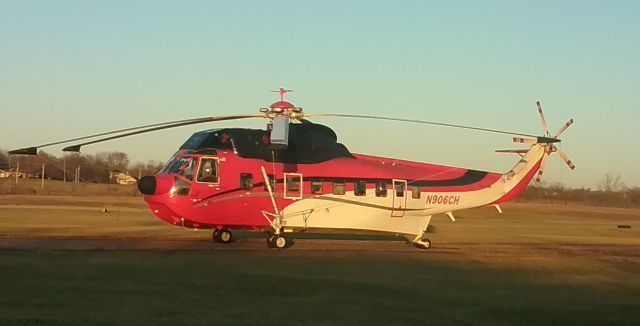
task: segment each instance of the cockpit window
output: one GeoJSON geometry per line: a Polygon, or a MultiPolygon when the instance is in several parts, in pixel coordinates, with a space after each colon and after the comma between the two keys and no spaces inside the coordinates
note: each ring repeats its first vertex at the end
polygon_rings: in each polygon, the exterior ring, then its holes
{"type": "Polygon", "coordinates": [[[218,170],[218,160],[213,158],[201,158],[197,179],[198,182],[215,183],[219,183],[218,170]]]}
{"type": "Polygon", "coordinates": [[[190,180],[193,180],[193,175],[194,177],[196,166],[195,168],[196,162],[197,161],[193,159],[189,159],[189,161],[187,165],[183,167],[179,173],[181,175],[190,180]]]}
{"type": "Polygon", "coordinates": [[[189,166],[191,162],[191,158],[185,157],[178,157],[176,156],[171,159],[165,168],[162,169],[161,173],[179,173],[189,166]]]}
{"type": "Polygon", "coordinates": [[[197,160],[195,160],[189,157],[185,157],[173,156],[169,161],[165,167],[159,173],[173,174],[177,174],[181,175],[190,180],[192,180],[195,173],[197,160]]]}

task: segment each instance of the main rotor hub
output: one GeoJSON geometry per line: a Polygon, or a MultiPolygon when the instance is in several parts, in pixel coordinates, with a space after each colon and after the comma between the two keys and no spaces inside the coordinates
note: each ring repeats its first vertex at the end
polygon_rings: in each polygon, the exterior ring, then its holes
{"type": "Polygon", "coordinates": [[[266,117],[273,120],[275,118],[279,116],[287,116],[292,119],[296,120],[303,117],[302,108],[297,107],[293,104],[289,102],[284,100],[285,94],[294,90],[289,90],[283,87],[282,87],[277,91],[272,92],[278,92],[280,96],[280,101],[276,102],[272,104],[266,108],[260,108],[260,112],[266,114],[266,117]]]}
{"type": "Polygon", "coordinates": [[[285,101],[279,101],[274,103],[268,108],[274,109],[291,110],[292,110],[296,108],[292,103],[285,101]]]}

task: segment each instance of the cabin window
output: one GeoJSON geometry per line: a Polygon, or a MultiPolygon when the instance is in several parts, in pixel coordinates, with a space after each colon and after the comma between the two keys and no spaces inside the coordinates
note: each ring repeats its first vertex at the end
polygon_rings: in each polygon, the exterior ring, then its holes
{"type": "Polygon", "coordinates": [[[354,192],[355,196],[365,196],[366,194],[366,181],[364,180],[358,180],[354,182],[354,192]]]}
{"type": "Polygon", "coordinates": [[[241,173],[240,176],[240,188],[244,190],[248,190],[253,189],[253,178],[252,174],[248,173],[241,173]]]}
{"type": "Polygon", "coordinates": [[[396,193],[396,197],[400,198],[404,197],[405,189],[405,183],[397,183],[394,185],[396,193]]]}
{"type": "Polygon", "coordinates": [[[213,158],[201,158],[200,165],[198,173],[197,182],[215,183],[219,183],[218,168],[218,160],[213,158]]]}
{"type": "Polygon", "coordinates": [[[299,191],[300,183],[299,185],[300,179],[301,178],[297,175],[287,175],[286,180],[287,190],[290,191],[299,191]]]}
{"type": "Polygon", "coordinates": [[[303,197],[302,184],[303,181],[302,174],[298,173],[284,173],[285,187],[285,198],[296,199],[300,199],[303,197]]]}
{"type": "Polygon", "coordinates": [[[421,191],[420,187],[414,186],[412,188],[412,198],[415,199],[420,199],[421,195],[421,191]]]}
{"type": "Polygon", "coordinates": [[[378,181],[376,184],[376,185],[375,195],[378,197],[387,197],[387,182],[385,181],[378,181]]]}
{"type": "Polygon", "coordinates": [[[334,181],[332,185],[332,193],[335,195],[344,195],[345,193],[345,185],[344,181],[334,181]]]}
{"type": "MultiPolygon", "coordinates": [[[[275,175],[268,174],[267,177],[268,180],[270,185],[273,192],[275,192],[276,180],[274,176],[275,175]]],[[[268,191],[267,183],[265,181],[264,186],[264,190],[267,191],[268,191]]]]}
{"type": "Polygon", "coordinates": [[[311,193],[316,194],[322,194],[323,192],[323,183],[322,179],[311,179],[310,183],[311,189],[311,193]]]}

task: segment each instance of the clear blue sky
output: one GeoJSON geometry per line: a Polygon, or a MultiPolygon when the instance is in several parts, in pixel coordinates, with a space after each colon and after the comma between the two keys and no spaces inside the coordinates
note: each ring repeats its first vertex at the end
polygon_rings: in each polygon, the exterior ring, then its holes
{"type": "MultiPolygon", "coordinates": [[[[141,124],[203,116],[250,113],[276,100],[276,95],[267,91],[284,85],[295,90],[288,99],[309,112],[332,112],[379,115],[440,121],[542,134],[534,102],[541,98],[552,133],[571,117],[577,122],[563,135],[562,147],[578,165],[571,173],[556,156],[550,160],[545,180],[573,186],[593,186],[608,172],[621,175],[627,185],[640,185],[639,159],[640,29],[640,1],[290,1],[0,1],[0,148],[10,149],[141,124]]],[[[506,171],[516,160],[516,156],[492,153],[495,148],[517,148],[508,136],[483,134],[444,128],[349,120],[323,119],[352,151],[494,171],[506,171]]],[[[85,152],[116,150],[129,153],[132,160],[166,160],[191,133],[210,126],[181,128],[88,147],[85,152]]],[[[263,121],[216,125],[262,127],[263,121]]],[[[60,146],[46,149],[59,155],[60,146]]]]}

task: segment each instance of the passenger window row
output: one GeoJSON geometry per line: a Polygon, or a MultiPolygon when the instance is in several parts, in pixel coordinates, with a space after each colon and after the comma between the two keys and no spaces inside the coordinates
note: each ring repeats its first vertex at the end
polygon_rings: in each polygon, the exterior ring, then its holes
{"type": "MultiPolygon", "coordinates": [[[[240,173],[240,188],[246,190],[253,189],[253,176],[249,173],[240,173]]],[[[375,197],[387,197],[388,191],[388,183],[385,181],[377,181],[375,184],[375,197]]],[[[309,180],[310,182],[310,189],[312,194],[323,194],[323,179],[313,178],[309,180]]],[[[331,186],[332,194],[337,195],[344,195],[346,191],[346,181],[332,181],[331,186]]],[[[366,188],[367,182],[364,180],[357,180],[353,182],[354,188],[354,196],[366,196],[366,188]]],[[[421,188],[413,185],[411,188],[411,197],[414,199],[420,199],[421,195],[421,188]]],[[[297,180],[293,179],[288,179],[287,181],[289,190],[293,190],[297,191],[299,186],[297,180]]],[[[404,185],[396,185],[396,197],[404,197],[405,188],[404,185]]],[[[267,175],[272,189],[273,191],[275,189],[276,181],[273,175],[267,175]]],[[[268,191],[266,182],[264,185],[264,190],[268,191]]]]}

